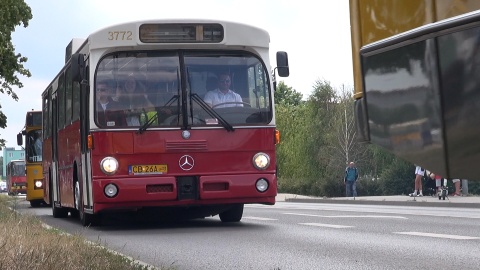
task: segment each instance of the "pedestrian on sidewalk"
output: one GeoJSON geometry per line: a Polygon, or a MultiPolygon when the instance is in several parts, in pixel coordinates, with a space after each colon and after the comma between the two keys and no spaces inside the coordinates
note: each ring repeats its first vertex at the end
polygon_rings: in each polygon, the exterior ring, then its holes
{"type": "Polygon", "coordinates": [[[460,180],[462,179],[452,179],[452,181],[455,187],[455,192],[451,195],[454,196],[462,196],[461,193],[461,184],[460,180]]]}
{"type": "Polygon", "coordinates": [[[345,171],[344,183],[346,188],[346,197],[357,197],[356,185],[356,181],[358,180],[359,173],[358,175],[358,170],[355,166],[355,162],[350,162],[346,168],[345,171]]]}
{"type": "Polygon", "coordinates": [[[435,179],[437,191],[437,194],[439,198],[443,196],[443,192],[445,189],[445,196],[448,196],[447,179],[437,174],[431,173],[431,177],[432,177],[435,179]]]}
{"type": "Polygon", "coordinates": [[[418,196],[422,197],[423,196],[422,177],[424,176],[425,172],[425,171],[422,167],[418,166],[416,166],[415,171],[415,177],[414,192],[409,194],[410,197],[414,197],[418,196]]]}

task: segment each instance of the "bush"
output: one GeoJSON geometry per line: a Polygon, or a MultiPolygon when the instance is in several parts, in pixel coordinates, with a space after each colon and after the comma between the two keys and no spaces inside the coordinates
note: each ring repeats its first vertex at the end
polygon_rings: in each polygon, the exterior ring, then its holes
{"type": "Polygon", "coordinates": [[[412,192],[414,188],[414,178],[415,180],[414,171],[415,167],[411,167],[413,165],[402,160],[396,159],[395,161],[397,164],[389,166],[386,170],[384,170],[380,177],[381,181],[380,180],[381,195],[401,195],[408,194],[412,192]]]}
{"type": "Polygon", "coordinates": [[[372,178],[372,177],[367,176],[365,177],[361,177],[357,183],[357,192],[358,196],[377,196],[382,195],[381,184],[381,180],[372,178]]]}

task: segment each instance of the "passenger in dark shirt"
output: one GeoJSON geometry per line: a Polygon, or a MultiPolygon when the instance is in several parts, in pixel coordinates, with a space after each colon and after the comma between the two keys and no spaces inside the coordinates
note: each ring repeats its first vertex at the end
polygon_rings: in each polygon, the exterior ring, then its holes
{"type": "Polygon", "coordinates": [[[113,89],[112,85],[107,81],[101,81],[97,82],[96,89],[96,110],[97,122],[100,127],[113,127],[126,126],[125,116],[118,103],[112,99],[113,89]]]}

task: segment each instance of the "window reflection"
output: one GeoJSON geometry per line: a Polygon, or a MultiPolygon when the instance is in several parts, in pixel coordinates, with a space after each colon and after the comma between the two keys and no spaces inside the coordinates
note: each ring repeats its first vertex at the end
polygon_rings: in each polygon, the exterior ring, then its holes
{"type": "Polygon", "coordinates": [[[95,120],[98,126],[104,128],[138,127],[143,125],[147,122],[151,122],[150,127],[179,127],[186,124],[192,126],[208,126],[219,125],[217,120],[208,111],[213,110],[232,125],[268,124],[273,119],[268,73],[261,61],[253,55],[245,53],[232,54],[209,52],[184,52],[180,54],[161,54],[157,52],[127,52],[110,55],[102,59],[96,72],[96,82],[95,86],[97,90],[106,84],[110,86],[108,92],[102,92],[94,91],[97,102],[95,120]],[[219,91],[227,86],[226,94],[216,96],[217,101],[223,101],[223,105],[210,104],[210,109],[202,108],[196,101],[191,99],[192,95],[196,95],[208,103],[208,91],[219,91]],[[180,65],[180,57],[185,65],[180,65]],[[103,102],[98,102],[101,97],[103,102]]]}

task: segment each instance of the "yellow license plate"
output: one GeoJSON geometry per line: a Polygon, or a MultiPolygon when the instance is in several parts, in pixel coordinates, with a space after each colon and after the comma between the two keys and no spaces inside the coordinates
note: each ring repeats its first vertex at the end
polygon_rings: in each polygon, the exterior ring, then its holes
{"type": "Polygon", "coordinates": [[[155,165],[130,165],[129,168],[129,175],[140,175],[159,174],[163,174],[167,173],[167,165],[163,164],[159,164],[155,165]]]}

